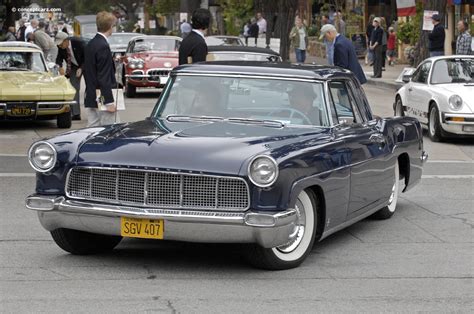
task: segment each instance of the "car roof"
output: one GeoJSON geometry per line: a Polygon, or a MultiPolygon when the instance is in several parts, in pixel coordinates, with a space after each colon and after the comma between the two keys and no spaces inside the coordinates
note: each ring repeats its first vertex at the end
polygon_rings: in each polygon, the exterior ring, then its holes
{"type": "Polygon", "coordinates": [[[330,78],[350,78],[354,77],[350,71],[337,67],[325,65],[291,63],[281,62],[251,61],[213,61],[211,62],[205,62],[182,65],[175,68],[172,72],[174,74],[188,73],[201,74],[234,74],[248,76],[264,76],[285,78],[315,79],[324,80],[330,78]]]}
{"type": "Polygon", "coordinates": [[[6,50],[11,51],[37,51],[42,52],[41,48],[35,44],[27,42],[13,41],[10,41],[6,42],[0,42],[0,49],[4,51],[6,50]]]}
{"type": "Polygon", "coordinates": [[[434,61],[446,59],[470,59],[474,58],[474,56],[472,55],[450,55],[446,56],[437,56],[428,58],[423,61],[423,62],[428,61],[434,61]]]}
{"type": "Polygon", "coordinates": [[[279,54],[271,49],[259,47],[237,46],[228,46],[221,45],[217,46],[208,46],[208,52],[227,52],[248,53],[253,53],[268,54],[276,56],[279,56],[279,54]]]}
{"type": "Polygon", "coordinates": [[[143,34],[131,32],[113,32],[111,36],[128,35],[134,35],[138,37],[141,36],[148,36],[143,34]]]}

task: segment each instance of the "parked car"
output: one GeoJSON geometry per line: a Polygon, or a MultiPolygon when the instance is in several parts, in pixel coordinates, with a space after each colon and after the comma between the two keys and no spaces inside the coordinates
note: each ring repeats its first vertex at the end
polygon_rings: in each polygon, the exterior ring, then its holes
{"type": "Polygon", "coordinates": [[[209,46],[217,46],[221,45],[226,46],[245,46],[241,38],[237,36],[228,36],[219,35],[215,36],[209,36],[205,37],[206,44],[209,46]]]}
{"type": "Polygon", "coordinates": [[[416,117],[422,124],[428,128],[428,135],[434,141],[439,141],[451,136],[463,136],[474,137],[474,56],[467,56],[455,55],[429,58],[422,62],[412,74],[404,76],[403,80],[406,84],[398,90],[395,98],[394,109],[395,115],[416,117]]]}
{"type": "Polygon", "coordinates": [[[37,46],[31,43],[19,42],[1,42],[0,47],[0,121],[5,120],[17,121],[22,120],[45,120],[56,119],[58,128],[69,128],[71,124],[71,110],[70,105],[74,103],[75,89],[64,76],[59,76],[53,73],[54,63],[48,64],[45,59],[42,50],[37,46]]]}
{"type": "Polygon", "coordinates": [[[112,34],[108,39],[108,43],[109,41],[110,48],[114,57],[119,57],[124,56],[127,49],[129,43],[134,37],[143,36],[145,36],[137,33],[129,32],[115,32],[117,33],[112,33],[112,34]]]}
{"type": "Polygon", "coordinates": [[[135,97],[137,88],[149,87],[158,88],[162,88],[168,80],[171,69],[178,65],[178,51],[181,40],[181,38],[173,36],[149,36],[143,35],[138,37],[134,37],[129,43],[126,52],[117,68],[117,81],[125,86],[125,95],[128,97],[135,97]]]}
{"type": "Polygon", "coordinates": [[[314,242],[371,215],[381,219],[390,218],[396,210],[399,193],[410,189],[420,181],[423,164],[427,157],[424,151],[420,125],[416,118],[404,117],[382,119],[374,117],[363,90],[351,72],[335,67],[261,62],[216,62],[186,65],[175,68],[150,117],[142,121],[78,130],[36,142],[30,148],[28,154],[31,165],[37,172],[36,193],[26,198],[26,207],[38,211],[42,226],[51,232],[53,239],[62,249],[73,254],[90,254],[112,249],[125,237],[198,242],[247,243],[246,254],[253,265],[268,269],[285,269],[298,266],[310,253],[314,242]]]}
{"type": "Polygon", "coordinates": [[[281,62],[282,60],[278,53],[270,49],[257,47],[237,46],[208,46],[208,54],[206,60],[209,61],[266,61],[281,62]]]}

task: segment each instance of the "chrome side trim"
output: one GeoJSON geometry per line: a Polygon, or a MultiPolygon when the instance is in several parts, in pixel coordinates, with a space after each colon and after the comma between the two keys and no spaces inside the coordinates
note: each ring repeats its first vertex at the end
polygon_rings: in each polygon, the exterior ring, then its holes
{"type": "Polygon", "coordinates": [[[45,101],[43,102],[38,102],[37,105],[49,105],[62,104],[60,105],[69,104],[76,104],[76,101],[45,101]]]}

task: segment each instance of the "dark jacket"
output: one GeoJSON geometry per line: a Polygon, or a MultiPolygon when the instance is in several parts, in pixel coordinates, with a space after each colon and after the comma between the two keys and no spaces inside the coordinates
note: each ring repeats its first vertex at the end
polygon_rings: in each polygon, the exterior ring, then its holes
{"type": "Polygon", "coordinates": [[[351,41],[349,41],[346,37],[342,35],[338,35],[335,40],[334,47],[334,65],[347,69],[353,72],[361,84],[363,84],[367,82],[365,75],[359,62],[356,53],[355,49],[351,41]]]}
{"type": "Polygon", "coordinates": [[[179,50],[179,64],[188,64],[188,57],[192,57],[192,63],[206,61],[206,57],[208,52],[208,48],[206,43],[203,37],[198,34],[193,30],[189,35],[185,37],[181,43],[179,50]]]}
{"type": "MultiPolygon", "coordinates": [[[[72,50],[75,58],[78,63],[78,67],[81,68],[84,62],[84,53],[85,45],[83,40],[79,38],[75,37],[70,37],[69,39],[71,43],[72,50]]],[[[56,64],[62,67],[63,61],[67,61],[67,47],[66,49],[60,48],[58,48],[58,54],[56,60],[56,64]]]]}
{"type": "Polygon", "coordinates": [[[96,94],[96,90],[100,89],[101,96],[104,97],[104,104],[112,103],[114,102],[112,90],[117,84],[115,78],[115,68],[114,63],[109,45],[106,39],[101,34],[97,34],[86,46],[84,52],[83,72],[86,85],[86,92],[84,106],[90,108],[97,108],[96,94]]]}
{"type": "Polygon", "coordinates": [[[257,38],[259,33],[259,27],[257,23],[252,23],[250,26],[248,31],[249,37],[253,37],[257,38]]]}
{"type": "Polygon", "coordinates": [[[429,42],[429,51],[444,51],[445,34],[445,30],[443,25],[440,23],[436,25],[435,25],[432,32],[428,34],[429,42]]]}
{"type": "Polygon", "coordinates": [[[25,27],[24,25],[20,27],[17,33],[17,37],[16,35],[18,41],[23,41],[24,43],[25,39],[25,35],[26,25],[25,27]]]}
{"type": "Polygon", "coordinates": [[[378,27],[373,29],[370,40],[371,45],[375,44],[376,41],[378,44],[378,45],[382,46],[383,42],[383,40],[384,30],[380,27],[378,27]]]}

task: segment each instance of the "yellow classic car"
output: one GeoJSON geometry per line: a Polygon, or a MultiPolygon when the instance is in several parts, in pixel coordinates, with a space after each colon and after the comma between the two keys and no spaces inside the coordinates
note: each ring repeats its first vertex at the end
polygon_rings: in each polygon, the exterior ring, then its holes
{"type": "Polygon", "coordinates": [[[0,47],[0,121],[31,120],[42,120],[57,119],[57,127],[62,128],[69,128],[71,124],[71,110],[70,105],[74,103],[75,89],[64,76],[59,76],[53,73],[50,69],[54,67],[54,63],[48,68],[46,61],[40,48],[34,44],[21,42],[1,42],[0,47]]]}

